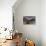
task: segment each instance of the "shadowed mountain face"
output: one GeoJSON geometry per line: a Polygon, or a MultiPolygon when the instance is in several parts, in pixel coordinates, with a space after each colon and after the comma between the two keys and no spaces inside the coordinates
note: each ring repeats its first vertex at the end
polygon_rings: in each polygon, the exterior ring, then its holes
{"type": "Polygon", "coordinates": [[[26,24],[35,24],[35,16],[24,16],[23,19],[23,23],[26,24]]]}

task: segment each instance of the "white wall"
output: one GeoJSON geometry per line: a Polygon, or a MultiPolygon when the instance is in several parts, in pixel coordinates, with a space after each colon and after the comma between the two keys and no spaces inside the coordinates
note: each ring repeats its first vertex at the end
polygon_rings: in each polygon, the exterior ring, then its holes
{"type": "Polygon", "coordinates": [[[12,7],[16,1],[17,0],[0,0],[0,27],[6,27],[10,29],[12,28],[12,7]]]}
{"type": "Polygon", "coordinates": [[[40,35],[41,31],[41,28],[40,30],[41,26],[40,24],[41,14],[41,0],[23,0],[23,2],[19,5],[16,7],[16,5],[14,5],[14,9],[12,10],[14,10],[15,22],[15,27],[18,31],[23,33],[25,38],[28,37],[26,38],[31,39],[35,41],[36,45],[37,46],[42,46],[40,45],[41,43],[41,33],[40,35]],[[36,24],[34,25],[24,25],[23,22],[23,16],[36,16],[36,24]]]}
{"type": "MultiPolygon", "coordinates": [[[[23,32],[24,36],[28,37],[28,38],[31,38],[31,39],[34,38],[34,40],[36,41],[38,46],[39,46],[39,44],[41,42],[42,45],[41,46],[46,46],[46,0],[41,0],[41,2],[40,2],[40,0],[31,0],[28,3],[26,2],[23,3],[22,1],[21,5],[19,5],[17,6],[17,5],[14,5],[13,11],[14,11],[14,15],[15,15],[15,28],[17,28],[17,29],[19,32],[23,32]],[[37,20],[36,20],[36,25],[25,25],[23,24],[23,16],[28,16],[28,15],[30,16],[30,15],[33,16],[33,15],[36,16],[36,18],[37,20]],[[40,3],[41,3],[41,7],[40,7],[40,3]],[[41,40],[40,42],[39,40],[41,40]],[[40,12],[40,11],[42,11],[40,12]],[[27,35],[28,34],[28,36],[27,35]],[[37,35],[37,34],[39,34],[37,35]],[[29,36],[29,35],[31,35],[29,36]],[[41,9],[40,8],[41,8],[41,9]],[[35,12],[34,12],[35,11],[35,12]],[[41,14],[40,14],[41,13],[41,14]],[[40,24],[40,25],[39,25],[40,24]],[[30,36],[31,36],[31,37],[30,36]],[[39,42],[38,41],[39,41],[39,42]]],[[[26,0],[27,1],[27,0],[26,0]]],[[[17,3],[16,3],[17,4],[17,3]]]]}
{"type": "Polygon", "coordinates": [[[41,38],[42,42],[42,46],[46,46],[46,0],[42,0],[41,3],[41,37],[42,39],[41,38]]]}

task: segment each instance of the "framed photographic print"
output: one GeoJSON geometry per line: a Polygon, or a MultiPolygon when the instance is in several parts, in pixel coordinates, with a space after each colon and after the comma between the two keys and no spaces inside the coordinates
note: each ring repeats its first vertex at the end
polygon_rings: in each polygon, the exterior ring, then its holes
{"type": "Polygon", "coordinates": [[[35,24],[36,20],[36,17],[34,16],[23,16],[23,24],[35,24]]]}

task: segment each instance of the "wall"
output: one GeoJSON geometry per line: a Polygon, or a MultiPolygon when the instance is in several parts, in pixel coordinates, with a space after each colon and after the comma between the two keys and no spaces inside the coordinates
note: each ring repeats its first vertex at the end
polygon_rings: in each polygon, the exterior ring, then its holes
{"type": "Polygon", "coordinates": [[[41,3],[41,34],[42,46],[46,46],[46,0],[42,0],[41,3]]]}
{"type": "MultiPolygon", "coordinates": [[[[23,33],[24,38],[26,38],[34,40],[36,44],[36,46],[41,46],[41,33],[40,35],[41,31],[41,27],[40,22],[41,16],[40,18],[41,14],[41,0],[24,0],[20,3],[19,4],[18,6],[14,5],[13,8],[14,15],[15,19],[14,17],[15,21],[14,24],[15,22],[15,27],[18,31],[23,33]],[[36,24],[34,25],[24,25],[23,22],[23,16],[36,16],[36,24]]],[[[20,1],[21,1],[22,0],[20,0],[20,1]]],[[[18,4],[18,3],[17,2],[17,4],[18,4]]]]}

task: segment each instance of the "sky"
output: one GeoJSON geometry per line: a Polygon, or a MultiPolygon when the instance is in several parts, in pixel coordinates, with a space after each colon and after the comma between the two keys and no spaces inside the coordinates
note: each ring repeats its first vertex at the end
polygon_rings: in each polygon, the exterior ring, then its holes
{"type": "Polygon", "coordinates": [[[8,27],[6,28],[12,29],[12,7],[16,1],[17,0],[0,0],[0,27],[8,27]]]}

